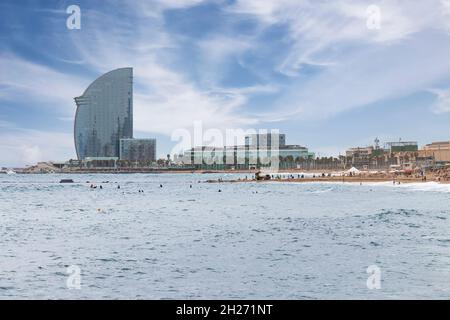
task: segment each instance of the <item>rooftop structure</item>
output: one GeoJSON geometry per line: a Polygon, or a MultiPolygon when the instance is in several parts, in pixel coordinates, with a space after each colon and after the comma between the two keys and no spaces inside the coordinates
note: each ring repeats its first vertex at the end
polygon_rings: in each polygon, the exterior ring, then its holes
{"type": "Polygon", "coordinates": [[[390,142],[386,143],[386,147],[387,151],[392,153],[397,152],[411,152],[418,151],[418,143],[415,141],[399,141],[397,142],[390,142]]]}

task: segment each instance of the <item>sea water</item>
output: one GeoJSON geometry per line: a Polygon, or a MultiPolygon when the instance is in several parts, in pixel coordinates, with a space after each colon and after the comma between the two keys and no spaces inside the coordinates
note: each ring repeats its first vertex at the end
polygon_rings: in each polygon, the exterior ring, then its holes
{"type": "Polygon", "coordinates": [[[234,179],[245,175],[203,174],[156,174],[68,175],[49,174],[45,175],[0,175],[0,299],[34,298],[39,299],[194,299],[207,298],[265,299],[434,298],[449,298],[450,291],[450,186],[433,183],[394,185],[390,183],[291,183],[285,182],[203,183],[209,179],[234,179]],[[378,286],[368,286],[368,279],[373,275],[367,272],[369,265],[377,269],[378,286]],[[74,184],[59,184],[62,178],[74,179],[74,184]]]}

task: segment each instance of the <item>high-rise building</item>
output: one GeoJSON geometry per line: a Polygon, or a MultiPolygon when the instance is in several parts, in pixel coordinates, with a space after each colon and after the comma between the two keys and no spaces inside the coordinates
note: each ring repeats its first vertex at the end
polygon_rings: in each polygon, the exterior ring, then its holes
{"type": "Polygon", "coordinates": [[[120,139],[131,139],[133,136],[133,71],[131,67],[126,68],[122,68],[111,71],[101,76],[88,86],[82,96],[75,98],[77,109],[75,118],[74,135],[76,150],[78,159],[82,160],[86,158],[118,158],[120,155],[120,139]]]}

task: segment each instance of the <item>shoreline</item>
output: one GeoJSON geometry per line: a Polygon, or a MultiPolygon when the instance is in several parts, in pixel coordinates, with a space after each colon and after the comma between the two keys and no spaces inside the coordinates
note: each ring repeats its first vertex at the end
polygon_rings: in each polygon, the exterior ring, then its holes
{"type": "MultiPolygon", "coordinates": [[[[103,170],[90,170],[68,171],[42,172],[34,172],[18,171],[14,173],[22,175],[34,174],[95,174],[167,174],[222,174],[220,173],[229,174],[255,174],[258,170],[198,170],[172,169],[138,170],[103,170]]],[[[7,173],[1,172],[0,175],[7,175],[7,173]]]]}
{"type": "Polygon", "coordinates": [[[333,177],[300,178],[283,179],[279,179],[259,180],[254,179],[222,180],[209,180],[205,182],[210,183],[240,183],[244,182],[269,183],[275,182],[284,183],[321,183],[325,182],[338,183],[351,183],[355,184],[360,183],[384,183],[389,182],[393,184],[425,183],[434,182],[440,184],[450,184],[450,180],[443,180],[439,181],[435,179],[431,179],[423,180],[420,178],[396,177],[358,177],[360,176],[349,177],[335,176],[333,177]]]}

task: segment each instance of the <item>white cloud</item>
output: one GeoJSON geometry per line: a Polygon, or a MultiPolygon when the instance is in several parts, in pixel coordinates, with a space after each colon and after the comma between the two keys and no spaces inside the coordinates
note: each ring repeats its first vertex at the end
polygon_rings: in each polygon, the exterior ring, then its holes
{"type": "Polygon", "coordinates": [[[40,161],[64,161],[75,157],[74,150],[73,135],[65,133],[25,129],[21,129],[13,127],[9,127],[7,132],[0,132],[0,166],[9,167],[32,165],[40,161]]]}
{"type": "Polygon", "coordinates": [[[447,58],[450,54],[449,23],[450,2],[448,0],[420,1],[395,0],[383,1],[326,1],[270,0],[266,1],[250,0],[239,0],[228,9],[231,13],[253,17],[268,29],[273,26],[285,26],[287,30],[284,41],[292,46],[274,69],[293,78],[290,82],[280,93],[278,102],[273,105],[273,117],[281,120],[295,117],[304,119],[329,117],[343,111],[392,98],[397,98],[425,89],[446,78],[450,73],[450,65],[447,58]],[[367,7],[373,4],[379,6],[381,13],[380,30],[367,29],[367,7]],[[321,66],[321,72],[305,79],[299,78],[305,65],[321,66]]]}
{"type": "MultiPolygon", "coordinates": [[[[135,86],[134,91],[134,117],[136,130],[151,133],[160,133],[170,135],[173,130],[180,128],[191,128],[195,120],[202,120],[205,126],[220,128],[232,128],[255,123],[255,118],[245,117],[238,111],[246,101],[246,95],[253,94],[249,91],[232,94],[227,90],[215,87],[215,80],[211,84],[214,88],[200,87],[189,76],[173,68],[166,49],[179,49],[176,39],[164,31],[161,20],[155,16],[155,12],[147,14],[149,8],[144,4],[140,3],[138,7],[128,7],[129,14],[135,16],[141,23],[134,25],[131,31],[113,23],[113,17],[103,16],[100,23],[110,25],[108,30],[94,24],[88,28],[96,31],[89,34],[80,33],[73,36],[72,40],[81,57],[87,64],[100,73],[122,66],[133,66],[135,86]]],[[[199,42],[198,46],[204,51],[205,55],[215,63],[220,64],[224,56],[236,51],[238,46],[245,50],[246,44],[240,41],[222,38],[220,39],[210,39],[206,42],[199,42]]],[[[164,4],[166,8],[171,8],[196,4],[200,1],[172,1],[164,4]]],[[[205,67],[204,72],[208,72],[209,68],[205,67]]]]}
{"type": "Polygon", "coordinates": [[[325,71],[302,86],[294,83],[289,91],[278,102],[279,109],[286,105],[290,106],[284,109],[283,113],[292,114],[297,111],[297,116],[303,119],[332,116],[338,113],[384,100],[406,96],[415,92],[419,92],[448,77],[450,73],[450,62],[447,58],[450,54],[450,43],[447,35],[432,33],[424,33],[395,45],[383,46],[359,52],[348,53],[346,57],[342,57],[338,65],[325,71]]]}
{"type": "Polygon", "coordinates": [[[441,114],[450,112],[450,88],[446,89],[434,89],[428,90],[436,96],[436,99],[431,108],[432,111],[437,114],[441,114]]]}
{"type": "Polygon", "coordinates": [[[75,112],[74,98],[82,93],[81,89],[88,84],[88,81],[75,76],[59,72],[47,67],[31,62],[10,54],[2,54],[0,57],[0,68],[2,71],[0,74],[0,97],[3,99],[18,102],[33,102],[27,106],[31,107],[42,108],[50,108],[59,113],[69,115],[75,112]]]}
{"type": "MultiPolygon", "coordinates": [[[[149,134],[158,133],[169,135],[177,128],[191,128],[195,120],[202,120],[205,127],[228,128],[255,126],[265,122],[299,118],[303,120],[320,117],[329,117],[343,111],[434,87],[450,74],[450,22],[450,0],[381,0],[377,1],[239,0],[229,5],[219,0],[226,15],[219,32],[205,32],[206,37],[175,34],[170,32],[164,17],[165,10],[190,8],[204,2],[200,0],[156,0],[125,2],[109,1],[107,11],[83,10],[83,26],[81,32],[62,32],[56,27],[51,38],[66,44],[70,54],[64,56],[55,51],[53,59],[70,64],[72,68],[82,66],[97,75],[119,67],[134,66],[135,129],[149,134]],[[221,83],[229,67],[226,63],[234,59],[244,68],[249,68],[257,80],[247,87],[224,88],[221,83]],[[191,63],[183,47],[187,42],[203,61],[194,75],[174,62],[184,57],[186,66],[191,63]],[[279,99],[272,105],[270,112],[260,113],[255,105],[249,106],[250,96],[278,94],[279,99]],[[377,4],[381,10],[381,29],[369,30],[366,25],[367,6],[377,4]],[[257,26],[240,35],[235,28],[244,18],[253,18],[257,26]],[[274,25],[287,32],[278,39],[273,39],[280,48],[276,48],[267,35],[274,25]],[[303,77],[306,65],[319,66],[320,72],[303,77]],[[252,58],[268,61],[252,65],[252,58]],[[289,77],[273,76],[273,70],[289,77]],[[118,19],[114,12],[119,11],[124,19],[118,19]],[[263,56],[268,52],[275,52],[272,57],[263,56]]],[[[85,79],[30,62],[11,54],[0,54],[0,98],[33,103],[37,107],[50,108],[62,112],[56,116],[61,120],[72,121],[75,108],[73,97],[80,95],[95,76],[85,79]]],[[[12,143],[15,135],[6,137],[1,150],[9,150],[8,159],[12,153],[18,159],[25,159],[23,151],[35,160],[47,156],[60,159],[74,151],[71,133],[52,140],[51,135],[36,131],[28,131],[17,136],[17,144],[12,143]],[[41,145],[38,139],[48,138],[51,144],[41,145]]],[[[448,112],[449,90],[435,90],[436,100],[433,111],[439,113],[448,112]]]]}
{"type": "Polygon", "coordinates": [[[423,30],[430,29],[448,29],[449,25],[447,16],[443,13],[444,9],[449,7],[448,0],[441,1],[437,0],[422,0],[413,2],[406,0],[384,0],[374,3],[381,9],[381,24],[379,30],[369,30],[366,24],[368,17],[366,9],[375,2],[364,0],[353,1],[339,0],[330,2],[326,1],[290,0],[269,0],[265,1],[253,0],[239,0],[227,10],[234,13],[248,15],[256,18],[269,27],[275,25],[286,25],[289,30],[286,36],[286,41],[292,42],[292,49],[287,53],[285,59],[278,65],[278,70],[285,75],[296,76],[304,64],[323,65],[333,65],[336,61],[331,60],[336,49],[345,46],[351,47],[355,44],[388,43],[401,40],[423,30]]]}
{"type": "Polygon", "coordinates": [[[201,4],[205,0],[157,0],[156,3],[157,3],[165,9],[179,9],[186,8],[194,6],[201,4]]]}

